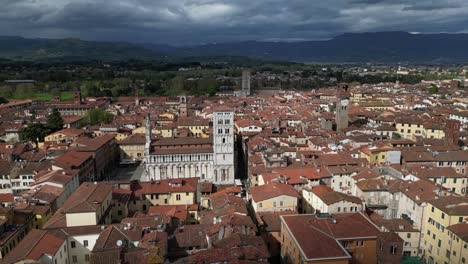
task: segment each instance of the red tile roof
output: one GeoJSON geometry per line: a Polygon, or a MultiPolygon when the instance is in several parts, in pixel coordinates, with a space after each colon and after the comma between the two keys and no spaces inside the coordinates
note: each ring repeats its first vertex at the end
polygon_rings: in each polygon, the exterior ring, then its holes
{"type": "Polygon", "coordinates": [[[300,196],[296,190],[295,188],[290,185],[281,183],[274,182],[272,183],[271,183],[259,186],[251,187],[249,190],[253,200],[256,202],[258,202],[277,197],[282,196],[282,195],[289,196],[297,198],[300,198],[300,196]]]}

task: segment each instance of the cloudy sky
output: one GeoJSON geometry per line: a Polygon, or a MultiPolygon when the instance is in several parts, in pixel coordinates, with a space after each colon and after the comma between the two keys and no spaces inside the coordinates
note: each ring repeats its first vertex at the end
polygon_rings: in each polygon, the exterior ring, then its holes
{"type": "Polygon", "coordinates": [[[424,33],[435,32],[468,32],[468,0],[35,0],[0,0],[0,35],[19,35],[27,37],[61,38],[72,37],[93,40],[165,43],[177,45],[248,40],[292,41],[326,39],[345,32],[367,32],[399,30],[424,33]]]}

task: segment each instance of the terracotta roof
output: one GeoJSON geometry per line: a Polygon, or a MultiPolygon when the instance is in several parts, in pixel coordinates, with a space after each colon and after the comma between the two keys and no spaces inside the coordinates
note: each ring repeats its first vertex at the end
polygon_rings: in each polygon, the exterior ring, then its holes
{"type": "Polygon", "coordinates": [[[0,194],[0,202],[14,202],[14,198],[13,194],[5,193],[4,194],[0,194]]]}
{"type": "Polygon", "coordinates": [[[315,167],[309,166],[302,166],[298,168],[296,167],[276,168],[275,167],[272,171],[284,176],[294,179],[297,179],[302,177],[306,179],[314,180],[322,178],[321,177],[321,176],[315,167]]]}
{"type": "Polygon", "coordinates": [[[133,187],[136,196],[141,197],[146,194],[160,194],[164,193],[185,192],[197,192],[198,178],[182,178],[180,179],[172,179],[164,180],[149,182],[141,182],[133,187]]]}
{"type": "Polygon", "coordinates": [[[259,186],[251,187],[249,190],[253,200],[256,202],[258,202],[266,200],[284,195],[293,197],[300,198],[300,196],[294,188],[290,185],[276,182],[271,183],[259,186]]]}
{"type": "Polygon", "coordinates": [[[40,261],[43,255],[47,255],[54,256],[63,244],[67,241],[67,236],[62,231],[58,230],[44,230],[32,229],[26,236],[3,260],[4,263],[14,263],[25,260],[40,261]]]}
{"type": "Polygon", "coordinates": [[[214,216],[218,217],[230,214],[235,213],[246,215],[248,212],[244,201],[241,197],[233,195],[223,192],[219,193],[215,193],[210,195],[211,205],[213,209],[214,216]]]}
{"type": "Polygon", "coordinates": [[[70,150],[70,151],[59,157],[55,159],[55,161],[54,165],[63,169],[72,169],[77,168],[93,157],[93,153],[89,152],[79,152],[75,150],[70,150]]]}
{"type": "Polygon", "coordinates": [[[447,227],[448,230],[456,235],[461,238],[464,242],[468,242],[468,223],[464,222],[463,222],[461,223],[460,223],[453,225],[447,227]]]}
{"type": "Polygon", "coordinates": [[[151,206],[148,211],[147,215],[150,216],[164,216],[162,215],[168,216],[182,220],[186,220],[188,215],[188,211],[197,211],[198,209],[198,205],[196,204],[191,204],[189,205],[167,205],[151,206]]]}
{"type": "Polygon", "coordinates": [[[419,230],[413,227],[413,226],[409,220],[403,219],[375,219],[377,220],[373,220],[373,221],[376,225],[385,227],[388,231],[395,232],[419,232],[419,230]]]}
{"type": "Polygon", "coordinates": [[[146,143],[146,139],[144,134],[133,134],[118,142],[119,145],[143,145],[146,143]]]}
{"type": "Polygon", "coordinates": [[[111,193],[112,189],[112,185],[105,183],[93,183],[85,182],[79,186],[77,190],[68,198],[62,206],[49,220],[46,225],[46,227],[65,227],[65,214],[68,213],[95,212],[100,209],[107,196],[111,193]]]}
{"type": "Polygon", "coordinates": [[[428,201],[428,203],[439,209],[445,213],[449,215],[451,215],[458,216],[456,215],[464,216],[468,216],[468,198],[457,196],[443,196],[436,199],[428,201]]]}
{"type": "Polygon", "coordinates": [[[172,248],[176,246],[180,248],[196,247],[207,248],[208,244],[206,237],[206,233],[211,225],[209,224],[200,224],[196,225],[186,225],[182,228],[177,229],[174,233],[176,245],[169,244],[172,248]]]}
{"type": "Polygon", "coordinates": [[[291,215],[281,216],[283,221],[288,228],[288,230],[294,237],[297,242],[300,249],[307,259],[328,258],[350,258],[350,256],[337,240],[342,239],[357,239],[365,237],[368,238],[376,237],[380,234],[379,230],[364,214],[360,213],[348,213],[332,215],[332,218],[320,218],[316,215],[291,215]]]}
{"type": "Polygon", "coordinates": [[[351,259],[351,256],[347,252],[335,238],[323,232],[306,221],[309,219],[316,216],[306,215],[296,215],[294,216],[283,216],[283,220],[288,231],[281,231],[284,232],[288,232],[292,237],[305,260],[321,259],[325,258],[330,259],[351,259]]]}
{"type": "Polygon", "coordinates": [[[336,192],[327,186],[325,185],[319,185],[315,187],[310,191],[313,193],[321,200],[326,204],[329,205],[343,201],[345,201],[357,204],[362,204],[362,200],[360,198],[350,195],[345,194],[340,192],[336,192]]]}

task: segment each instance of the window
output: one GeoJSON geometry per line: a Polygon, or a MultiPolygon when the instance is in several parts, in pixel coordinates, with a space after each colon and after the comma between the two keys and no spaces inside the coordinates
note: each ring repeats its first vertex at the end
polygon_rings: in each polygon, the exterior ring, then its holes
{"type": "Polygon", "coordinates": [[[261,208],[262,207],[262,203],[259,203],[259,207],[261,208]]]}
{"type": "Polygon", "coordinates": [[[280,206],[283,206],[283,201],[280,201],[280,206]]]}
{"type": "Polygon", "coordinates": [[[441,215],[442,220],[443,219],[445,218],[445,214],[443,212],[441,215]]]}
{"type": "Polygon", "coordinates": [[[395,255],[396,254],[397,246],[391,246],[390,249],[390,254],[395,255]]]}
{"type": "Polygon", "coordinates": [[[407,233],[407,238],[411,238],[411,233],[407,233]]]}
{"type": "Polygon", "coordinates": [[[88,245],[88,240],[84,240],[83,243],[83,244],[86,248],[88,245]]]}
{"type": "Polygon", "coordinates": [[[179,201],[181,200],[181,195],[179,194],[176,195],[176,200],[179,201]]]}
{"type": "Polygon", "coordinates": [[[77,256],[75,255],[72,256],[72,261],[73,263],[77,263],[77,256]]]}
{"type": "Polygon", "coordinates": [[[432,205],[431,212],[434,212],[434,207],[432,205]]]}
{"type": "Polygon", "coordinates": [[[273,203],[273,207],[276,207],[277,205],[275,200],[273,203]]]}
{"type": "Polygon", "coordinates": [[[85,254],[85,261],[88,262],[89,262],[90,256],[89,254],[85,254]]]}
{"type": "Polygon", "coordinates": [[[75,248],[76,246],[76,242],[75,241],[71,241],[71,248],[75,248]]]}

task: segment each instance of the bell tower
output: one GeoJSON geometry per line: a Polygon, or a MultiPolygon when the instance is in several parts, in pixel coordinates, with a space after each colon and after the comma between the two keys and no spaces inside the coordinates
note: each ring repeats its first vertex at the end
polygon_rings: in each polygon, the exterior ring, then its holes
{"type": "Polygon", "coordinates": [[[184,96],[181,96],[179,100],[179,111],[180,116],[185,117],[189,116],[188,115],[187,102],[187,98],[184,94],[184,96]]]}
{"type": "Polygon", "coordinates": [[[336,124],[336,131],[338,132],[342,130],[343,129],[348,127],[349,119],[348,113],[349,109],[349,105],[350,93],[349,88],[347,84],[339,84],[337,88],[337,93],[336,114],[335,118],[336,124]]]}
{"type": "Polygon", "coordinates": [[[233,184],[235,175],[234,163],[234,112],[227,110],[225,111],[215,111],[213,114],[213,142],[214,162],[214,166],[212,182],[216,184],[233,184]]]}
{"type": "Polygon", "coordinates": [[[146,144],[145,142],[145,155],[148,159],[151,151],[151,138],[152,136],[150,119],[150,115],[149,112],[146,118],[145,131],[146,144]]]}

